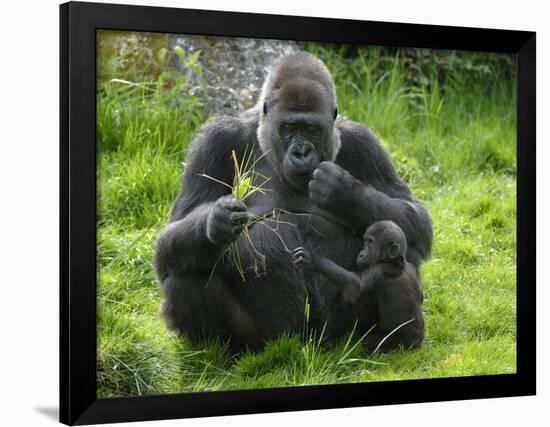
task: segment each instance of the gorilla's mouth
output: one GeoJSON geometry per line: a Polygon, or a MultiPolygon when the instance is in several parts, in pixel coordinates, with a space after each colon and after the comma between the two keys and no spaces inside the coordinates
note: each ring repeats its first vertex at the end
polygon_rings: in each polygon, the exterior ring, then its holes
{"type": "Polygon", "coordinates": [[[312,179],[315,168],[314,169],[300,170],[293,171],[291,179],[297,184],[301,187],[307,186],[310,180],[312,179]]]}
{"type": "Polygon", "coordinates": [[[308,164],[297,164],[293,162],[289,161],[285,164],[286,173],[289,178],[300,178],[311,177],[313,173],[318,166],[319,162],[315,161],[308,164]]]}
{"type": "Polygon", "coordinates": [[[285,180],[289,185],[297,190],[302,191],[306,189],[308,184],[311,179],[313,174],[319,163],[318,159],[310,159],[306,162],[294,161],[288,156],[286,156],[283,162],[283,173],[285,180]]]}
{"type": "Polygon", "coordinates": [[[309,178],[313,175],[314,169],[310,169],[312,170],[299,171],[295,173],[295,176],[299,178],[309,178]]]}
{"type": "Polygon", "coordinates": [[[284,178],[287,184],[296,191],[301,192],[299,193],[307,192],[309,182],[312,178],[314,170],[310,168],[304,169],[288,168],[284,174],[284,178]]]}
{"type": "Polygon", "coordinates": [[[368,261],[362,261],[356,260],[356,264],[359,270],[364,270],[370,267],[368,261]]]}

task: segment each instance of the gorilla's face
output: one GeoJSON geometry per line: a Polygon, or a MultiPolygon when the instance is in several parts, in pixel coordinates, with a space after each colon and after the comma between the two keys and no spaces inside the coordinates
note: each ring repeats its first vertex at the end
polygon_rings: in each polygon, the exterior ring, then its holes
{"type": "Polygon", "coordinates": [[[278,144],[282,149],[280,153],[281,158],[283,175],[286,181],[300,187],[309,181],[314,171],[322,160],[326,160],[326,148],[331,144],[332,123],[327,123],[317,111],[286,111],[282,110],[276,123],[278,144]]]}
{"type": "Polygon", "coordinates": [[[340,144],[339,137],[334,125],[337,113],[335,103],[325,87],[314,81],[302,78],[288,81],[274,90],[264,101],[261,122],[260,142],[264,150],[270,149],[269,157],[272,164],[283,180],[287,185],[296,191],[306,191],[308,183],[314,171],[323,160],[334,160],[340,144]]]}
{"type": "Polygon", "coordinates": [[[393,262],[401,259],[405,260],[405,255],[407,248],[407,244],[405,236],[401,228],[391,221],[379,221],[370,226],[363,235],[363,246],[356,259],[356,263],[359,270],[363,270],[376,264],[382,262],[393,262]]]}

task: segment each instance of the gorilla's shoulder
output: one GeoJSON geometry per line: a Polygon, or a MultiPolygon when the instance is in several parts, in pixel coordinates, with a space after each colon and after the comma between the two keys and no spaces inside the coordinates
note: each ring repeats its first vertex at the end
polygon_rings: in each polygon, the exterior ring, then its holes
{"type": "Polygon", "coordinates": [[[340,133],[340,137],[342,144],[342,148],[352,149],[365,150],[366,147],[377,150],[382,148],[377,138],[371,130],[366,125],[350,120],[338,120],[336,123],[336,127],[340,133]]]}
{"type": "Polygon", "coordinates": [[[239,153],[246,149],[247,144],[254,143],[256,137],[255,130],[257,125],[250,117],[216,116],[212,116],[201,128],[189,148],[188,155],[188,159],[191,163],[210,164],[214,167],[221,167],[226,160],[230,158],[230,153],[234,150],[239,153]]]}
{"type": "Polygon", "coordinates": [[[251,135],[254,135],[254,122],[246,117],[220,116],[214,116],[202,126],[196,138],[196,143],[202,144],[215,145],[232,145],[242,141],[251,135]]]}
{"type": "Polygon", "coordinates": [[[351,167],[360,167],[368,165],[377,168],[389,162],[389,156],[373,132],[366,126],[360,123],[349,120],[337,120],[336,125],[340,135],[341,146],[337,158],[338,163],[348,165],[351,167]]]}

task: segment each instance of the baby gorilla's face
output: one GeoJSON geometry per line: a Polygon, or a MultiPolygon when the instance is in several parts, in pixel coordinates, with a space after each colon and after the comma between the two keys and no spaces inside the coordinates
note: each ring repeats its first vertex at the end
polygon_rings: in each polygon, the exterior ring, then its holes
{"type": "Polygon", "coordinates": [[[407,248],[406,239],[401,228],[391,221],[380,221],[375,223],[368,228],[363,236],[363,246],[356,259],[356,263],[359,270],[363,270],[380,262],[392,262],[400,257],[404,258],[407,248]]]}
{"type": "Polygon", "coordinates": [[[359,270],[363,270],[377,263],[379,258],[379,248],[374,236],[373,236],[367,231],[363,237],[363,246],[356,259],[356,263],[359,270]]]}

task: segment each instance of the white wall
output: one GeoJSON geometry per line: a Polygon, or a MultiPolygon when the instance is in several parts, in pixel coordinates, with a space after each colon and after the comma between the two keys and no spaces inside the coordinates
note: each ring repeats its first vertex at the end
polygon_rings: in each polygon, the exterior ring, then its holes
{"type": "MultiPolygon", "coordinates": [[[[12,1],[1,2],[0,51],[0,145],[1,225],[0,244],[2,272],[0,276],[0,366],[1,424],[9,426],[39,426],[56,422],[53,417],[58,400],[58,132],[58,1],[12,1]]],[[[550,183],[550,168],[542,169],[543,161],[550,161],[549,147],[542,145],[549,133],[548,119],[549,85],[544,77],[550,76],[549,62],[550,30],[543,0],[497,1],[463,0],[459,2],[446,2],[441,0],[381,1],[338,0],[326,3],[289,0],[278,0],[270,5],[264,0],[223,0],[157,1],[117,1],[125,3],[282,14],[530,30],[538,31],[538,218],[549,217],[549,204],[541,199],[549,195],[545,189],[550,183]]],[[[439,426],[542,424],[536,419],[549,418],[543,404],[550,403],[548,381],[549,345],[541,341],[548,338],[549,310],[543,306],[550,298],[545,275],[540,274],[538,282],[539,396],[534,397],[367,408],[216,418],[185,421],[186,425],[245,427],[260,424],[266,426],[302,424],[340,425],[344,424],[377,425],[404,423],[408,425],[439,426]]],[[[550,240],[548,229],[539,220],[538,228],[539,242],[550,240]]],[[[541,267],[550,250],[539,245],[538,260],[541,267]]],[[[142,425],[176,425],[182,421],[165,421],[142,425]]]]}

